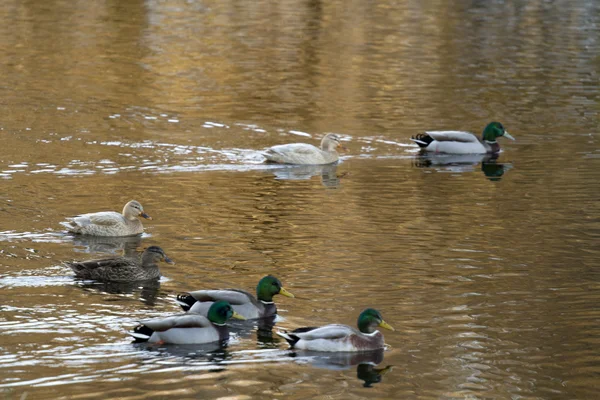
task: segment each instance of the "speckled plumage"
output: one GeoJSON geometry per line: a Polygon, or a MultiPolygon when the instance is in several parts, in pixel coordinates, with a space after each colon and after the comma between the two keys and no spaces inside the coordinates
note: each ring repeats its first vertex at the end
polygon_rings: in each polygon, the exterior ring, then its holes
{"type": "Polygon", "coordinates": [[[69,218],[64,222],[60,222],[70,233],[98,236],[128,236],[137,235],[143,233],[143,226],[138,217],[142,217],[151,219],[146,213],[145,215],[143,208],[139,202],[132,200],[124,206],[122,213],[114,212],[101,212],[84,214],[69,218]]]}
{"type": "Polygon", "coordinates": [[[66,263],[75,273],[75,277],[83,279],[91,279],[100,281],[123,282],[142,281],[156,279],[160,278],[161,274],[158,266],[158,262],[163,261],[173,263],[159,246],[151,246],[145,250],[141,256],[137,257],[115,257],[103,259],[98,259],[79,262],[70,262],[66,263]]]}
{"type": "Polygon", "coordinates": [[[267,162],[284,164],[315,165],[329,164],[339,161],[339,156],[336,149],[341,146],[340,139],[338,135],[330,133],[325,136],[321,142],[321,149],[313,145],[304,143],[296,143],[273,146],[263,152],[267,162]]]}

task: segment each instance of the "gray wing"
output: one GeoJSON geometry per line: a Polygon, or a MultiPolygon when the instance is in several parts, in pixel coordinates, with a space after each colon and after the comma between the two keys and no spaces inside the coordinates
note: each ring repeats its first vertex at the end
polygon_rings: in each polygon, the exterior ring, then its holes
{"type": "Polygon", "coordinates": [[[236,289],[225,289],[221,290],[201,290],[188,293],[195,299],[200,302],[205,302],[226,301],[233,305],[241,305],[249,303],[253,303],[254,297],[249,293],[245,291],[236,289]]]}
{"type": "Polygon", "coordinates": [[[479,142],[476,136],[471,133],[467,132],[459,131],[428,131],[425,133],[435,140],[441,142],[448,141],[469,143],[474,142],[479,142]]]}
{"type": "Polygon", "coordinates": [[[71,217],[71,221],[77,225],[82,226],[86,226],[92,224],[96,225],[109,226],[113,226],[119,224],[123,222],[123,217],[120,213],[114,212],[99,212],[97,213],[92,213],[79,215],[72,218],[71,217]]]}
{"type": "Polygon", "coordinates": [[[144,320],[139,321],[140,323],[157,332],[163,332],[173,328],[202,328],[211,327],[212,323],[204,316],[195,314],[186,314],[188,313],[171,316],[166,318],[160,318],[144,320]]]}
{"type": "Polygon", "coordinates": [[[352,327],[346,325],[336,324],[331,324],[304,332],[289,332],[289,334],[293,335],[303,340],[330,339],[340,339],[356,333],[358,332],[352,327]]]}
{"type": "Polygon", "coordinates": [[[320,149],[310,144],[300,143],[294,143],[290,144],[274,146],[266,150],[263,154],[269,161],[292,164],[311,164],[320,163],[323,157],[320,149]]]}

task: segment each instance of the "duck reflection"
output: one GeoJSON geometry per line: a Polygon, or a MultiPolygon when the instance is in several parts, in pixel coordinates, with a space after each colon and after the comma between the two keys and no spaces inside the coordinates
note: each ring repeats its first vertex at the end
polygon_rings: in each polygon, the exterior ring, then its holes
{"type": "Polygon", "coordinates": [[[421,153],[414,159],[413,165],[418,168],[432,168],[445,171],[462,173],[475,171],[477,165],[481,163],[481,170],[487,178],[493,181],[499,181],[505,172],[512,168],[512,163],[497,163],[498,154],[467,154],[463,155],[449,154],[421,153]]]}
{"type": "Polygon", "coordinates": [[[156,304],[160,288],[160,281],[158,279],[154,280],[131,282],[108,282],[84,280],[76,281],[79,286],[85,289],[112,294],[118,294],[137,295],[138,299],[144,304],[152,306],[156,304]]]}
{"type": "Polygon", "coordinates": [[[208,364],[217,364],[231,358],[231,354],[227,351],[228,341],[199,344],[159,344],[145,342],[141,343],[132,343],[133,346],[141,350],[148,351],[157,352],[160,357],[172,357],[179,358],[185,361],[189,360],[204,361],[208,364]]]}
{"type": "Polygon", "coordinates": [[[280,168],[272,169],[271,170],[277,179],[288,180],[307,180],[315,176],[320,176],[323,186],[330,188],[337,188],[340,183],[340,179],[337,174],[337,163],[332,164],[322,165],[287,165],[280,168]]]}
{"type": "Polygon", "coordinates": [[[354,366],[357,366],[357,378],[364,381],[363,387],[371,387],[373,384],[381,382],[384,376],[394,368],[390,365],[383,368],[375,368],[383,361],[384,355],[384,349],[380,349],[373,351],[356,353],[348,352],[338,352],[334,353],[330,352],[298,351],[294,351],[291,355],[299,360],[305,360],[315,367],[318,368],[333,370],[346,370],[354,366]]]}
{"type": "Polygon", "coordinates": [[[128,257],[136,256],[136,250],[141,246],[142,240],[142,235],[123,237],[107,237],[84,235],[72,235],[73,244],[79,247],[76,251],[88,253],[104,253],[115,254],[122,253],[123,256],[128,257]]]}

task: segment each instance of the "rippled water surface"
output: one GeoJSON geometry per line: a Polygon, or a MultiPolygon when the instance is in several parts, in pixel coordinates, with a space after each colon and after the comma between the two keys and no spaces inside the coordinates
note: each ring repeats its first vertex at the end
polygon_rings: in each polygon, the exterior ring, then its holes
{"type": "Polygon", "coordinates": [[[600,249],[600,143],[600,8],[595,1],[375,2],[315,1],[161,1],[97,2],[59,1],[5,1],[0,12],[0,103],[0,393],[2,398],[136,399],[143,398],[286,399],[413,398],[596,398],[600,380],[600,249]],[[176,313],[175,294],[191,289],[233,287],[251,290],[263,275],[276,274],[297,298],[277,298],[283,328],[338,322],[354,325],[362,308],[375,306],[397,331],[384,331],[388,350],[373,355],[291,353],[283,340],[267,332],[234,328],[229,347],[133,345],[126,334],[139,319],[176,313]],[[74,280],[64,261],[131,253],[150,245],[160,245],[177,264],[162,266],[163,279],[157,284],[114,285],[74,280]],[[426,129],[462,129],[479,133],[488,121],[500,120],[517,140],[503,140],[500,157],[421,157],[409,137],[426,129]],[[143,237],[124,240],[79,238],[65,235],[58,222],[77,213],[119,209],[135,197],[152,217],[143,237]],[[323,167],[265,166],[260,150],[272,145],[299,141],[317,143],[328,131],[340,134],[348,148],[338,165],[323,167]]]}

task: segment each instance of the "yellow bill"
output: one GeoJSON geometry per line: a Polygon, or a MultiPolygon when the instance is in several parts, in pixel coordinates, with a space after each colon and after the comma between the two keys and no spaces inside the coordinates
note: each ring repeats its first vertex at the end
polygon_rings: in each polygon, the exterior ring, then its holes
{"type": "Polygon", "coordinates": [[[395,329],[390,325],[384,321],[382,320],[379,324],[380,327],[393,331],[395,331],[395,329]]]}
{"type": "Polygon", "coordinates": [[[246,318],[238,313],[234,311],[233,310],[232,318],[233,318],[241,320],[246,320],[246,318]]]}
{"type": "Polygon", "coordinates": [[[287,297],[294,298],[295,296],[284,288],[282,286],[279,293],[279,294],[283,295],[287,297]]]}

